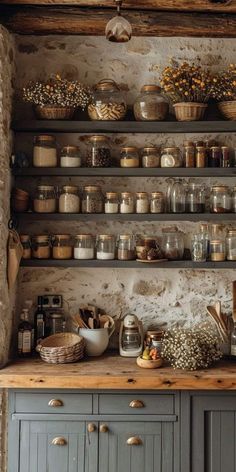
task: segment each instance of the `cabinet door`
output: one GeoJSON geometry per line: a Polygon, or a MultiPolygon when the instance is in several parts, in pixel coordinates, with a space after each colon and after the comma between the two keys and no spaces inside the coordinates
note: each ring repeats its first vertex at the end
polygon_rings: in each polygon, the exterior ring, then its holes
{"type": "Polygon", "coordinates": [[[97,432],[87,433],[87,426],[86,422],[46,421],[21,421],[20,426],[20,445],[19,472],[97,472],[97,441],[98,437],[97,432]]]}
{"type": "Polygon", "coordinates": [[[227,395],[205,396],[193,397],[192,408],[192,472],[236,472],[236,395],[227,395]]]}
{"type": "Polygon", "coordinates": [[[125,422],[106,422],[107,431],[102,433],[100,424],[99,443],[99,472],[170,472],[177,471],[177,465],[174,460],[174,424],[171,422],[125,422]]]}

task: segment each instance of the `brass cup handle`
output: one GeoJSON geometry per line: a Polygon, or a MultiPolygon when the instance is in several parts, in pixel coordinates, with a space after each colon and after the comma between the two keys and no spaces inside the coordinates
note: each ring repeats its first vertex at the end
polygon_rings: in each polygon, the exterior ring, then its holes
{"type": "Polygon", "coordinates": [[[52,443],[50,444],[57,446],[65,446],[67,443],[66,439],[62,437],[55,437],[52,441],[52,443]]]}
{"type": "Polygon", "coordinates": [[[48,402],[48,406],[51,407],[55,408],[60,407],[64,406],[63,405],[63,404],[62,400],[58,399],[52,399],[48,402]]]}
{"type": "Polygon", "coordinates": [[[145,405],[144,404],[141,400],[132,400],[129,405],[129,407],[134,408],[144,408],[145,405]]]}
{"type": "Polygon", "coordinates": [[[107,433],[109,429],[107,425],[105,424],[101,424],[99,430],[101,433],[107,433]]]}
{"type": "Polygon", "coordinates": [[[87,431],[90,433],[94,432],[96,429],[96,425],[92,423],[89,423],[87,426],[87,431]]]}
{"type": "Polygon", "coordinates": [[[126,444],[130,446],[136,446],[141,445],[143,444],[141,438],[137,437],[139,436],[136,436],[128,438],[126,444]]]}

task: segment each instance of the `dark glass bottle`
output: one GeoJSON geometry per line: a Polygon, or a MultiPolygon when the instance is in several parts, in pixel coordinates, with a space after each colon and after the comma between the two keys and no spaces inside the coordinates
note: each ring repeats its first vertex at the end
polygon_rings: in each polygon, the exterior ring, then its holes
{"type": "Polygon", "coordinates": [[[28,309],[23,309],[20,318],[21,320],[18,327],[18,355],[21,357],[29,357],[32,355],[33,349],[33,327],[29,321],[29,316],[28,309]]]}
{"type": "Polygon", "coordinates": [[[38,307],[35,313],[34,319],[35,333],[35,345],[37,345],[40,341],[42,339],[45,337],[46,325],[46,314],[42,307],[43,301],[41,296],[39,296],[38,299],[38,307]]]}
{"type": "Polygon", "coordinates": [[[209,166],[212,167],[220,167],[222,157],[221,154],[221,148],[218,146],[212,146],[210,149],[210,153],[209,166]]]}

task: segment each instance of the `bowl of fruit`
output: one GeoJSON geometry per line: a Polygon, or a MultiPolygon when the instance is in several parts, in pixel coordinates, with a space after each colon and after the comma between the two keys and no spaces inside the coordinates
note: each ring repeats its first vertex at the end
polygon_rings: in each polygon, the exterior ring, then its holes
{"type": "Polygon", "coordinates": [[[161,367],[161,366],[163,362],[162,358],[160,356],[158,349],[155,347],[146,347],[143,352],[141,356],[138,357],[136,361],[138,366],[142,368],[154,369],[155,368],[161,367]]]}

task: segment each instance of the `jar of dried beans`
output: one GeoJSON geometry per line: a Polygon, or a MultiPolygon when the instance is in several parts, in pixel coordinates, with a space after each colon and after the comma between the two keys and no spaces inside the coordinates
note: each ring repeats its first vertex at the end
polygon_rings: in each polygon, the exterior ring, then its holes
{"type": "Polygon", "coordinates": [[[82,213],[102,213],[104,208],[103,194],[102,193],[100,186],[94,186],[96,185],[92,186],[85,186],[84,189],[82,199],[82,213]]]}
{"type": "Polygon", "coordinates": [[[94,90],[94,94],[92,102],[88,107],[88,114],[91,120],[105,120],[112,121],[121,120],[125,117],[127,109],[126,99],[124,93],[120,89],[116,82],[110,79],[104,79],[95,85],[94,90]]]}
{"type": "Polygon", "coordinates": [[[111,165],[111,153],[110,149],[109,138],[105,136],[101,135],[93,135],[95,136],[91,136],[88,140],[88,146],[86,163],[88,167],[110,167],[111,165]]]}

